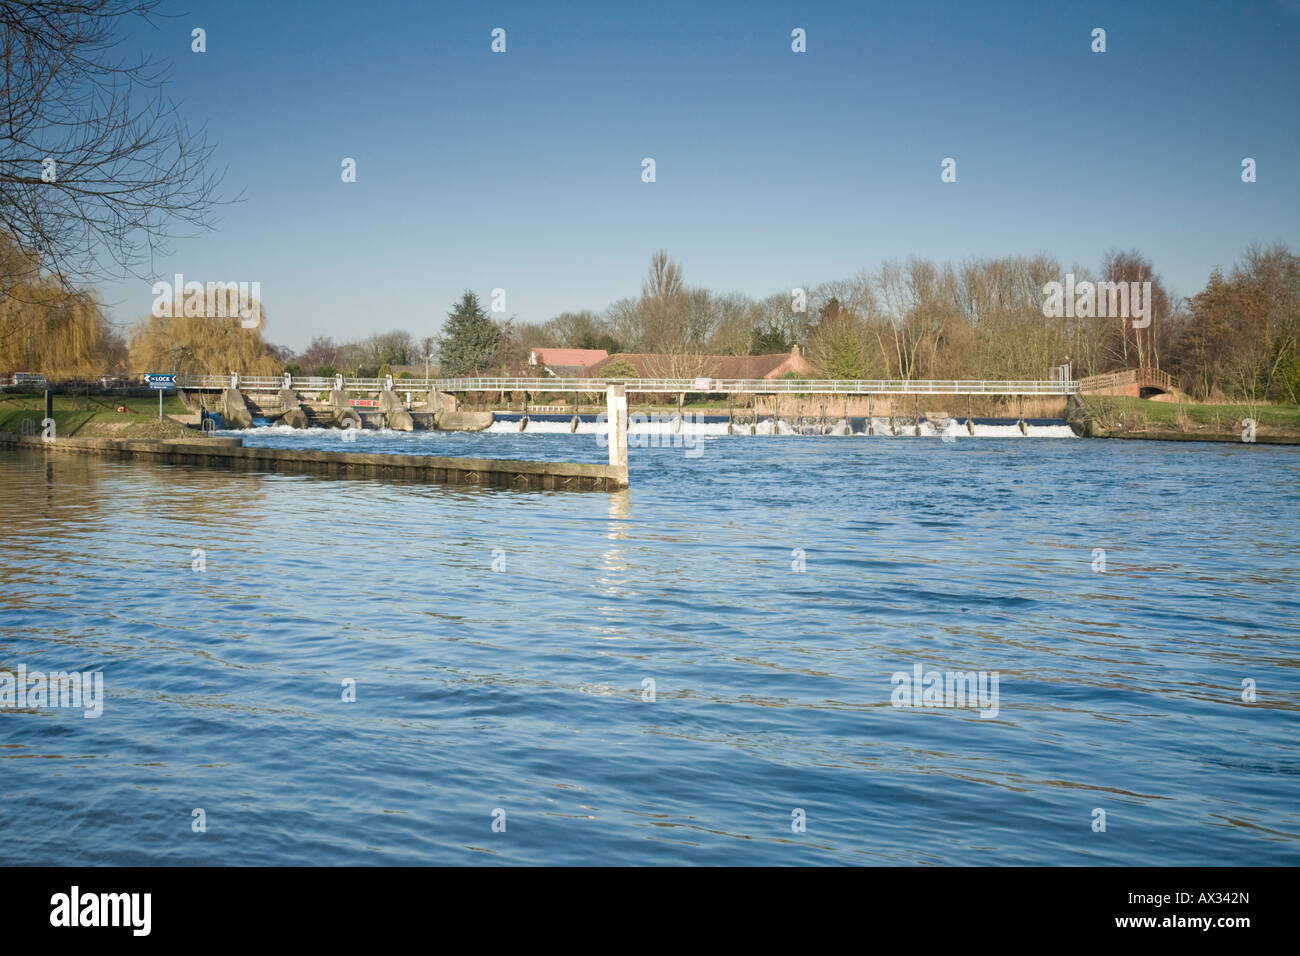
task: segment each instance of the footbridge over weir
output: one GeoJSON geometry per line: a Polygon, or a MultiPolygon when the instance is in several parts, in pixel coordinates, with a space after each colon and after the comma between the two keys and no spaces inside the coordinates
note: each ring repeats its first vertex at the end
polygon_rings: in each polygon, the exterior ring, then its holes
{"type": "Polygon", "coordinates": [[[777,418],[781,396],[802,398],[823,397],[859,398],[916,396],[937,396],[1009,396],[1021,399],[1033,396],[1069,396],[1079,392],[1079,383],[1073,379],[1008,381],[968,380],[711,379],[707,378],[620,379],[509,377],[430,378],[418,379],[322,377],[244,377],[234,372],[228,375],[183,375],[178,378],[178,387],[195,392],[221,392],[227,399],[234,397],[242,407],[244,392],[276,392],[284,402],[301,393],[330,393],[336,402],[345,393],[379,394],[378,406],[395,409],[397,394],[427,393],[432,404],[435,396],[474,393],[523,393],[526,420],[529,396],[559,393],[605,395],[610,466],[621,474],[622,484],[626,486],[628,410],[628,394],[677,394],[679,407],[687,393],[754,397],[755,419],[759,395],[772,397],[777,418]]]}
{"type": "Polygon", "coordinates": [[[723,379],[701,378],[623,379],[508,377],[439,378],[416,379],[324,377],[247,377],[232,373],[227,375],[181,375],[177,386],[191,391],[221,391],[232,388],[255,391],[277,391],[283,388],[301,392],[339,391],[372,393],[386,390],[415,393],[433,391],[452,393],[486,392],[567,393],[600,394],[613,385],[621,386],[626,393],[659,394],[792,395],[907,396],[938,395],[1065,396],[1080,392],[1079,380],[855,380],[833,379],[723,379]]]}

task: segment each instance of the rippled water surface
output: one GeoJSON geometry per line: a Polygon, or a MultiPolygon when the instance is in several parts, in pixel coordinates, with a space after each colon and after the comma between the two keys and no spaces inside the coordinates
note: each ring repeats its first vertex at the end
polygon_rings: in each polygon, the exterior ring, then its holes
{"type": "MultiPolygon", "coordinates": [[[[203,470],[27,452],[0,452],[0,670],[102,670],[106,697],[99,720],[69,709],[0,710],[0,863],[216,864],[473,863],[1295,864],[1300,861],[1300,545],[1300,449],[1044,439],[713,438],[694,448],[634,448],[629,493],[529,493],[203,470]],[[997,716],[974,709],[892,707],[893,674],[916,666],[999,674],[997,716]],[[344,681],[356,681],[356,702],[342,701],[344,681]],[[191,828],[201,807],[207,832],[191,828]]],[[[362,435],[354,442],[264,432],[248,441],[495,457],[602,459],[591,434],[362,435]]]]}

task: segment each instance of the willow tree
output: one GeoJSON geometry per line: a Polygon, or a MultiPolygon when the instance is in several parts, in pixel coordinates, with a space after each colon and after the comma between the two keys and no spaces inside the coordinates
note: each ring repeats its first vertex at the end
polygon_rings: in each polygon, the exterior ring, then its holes
{"type": "Polygon", "coordinates": [[[92,294],[71,292],[49,279],[37,283],[25,284],[13,289],[14,294],[0,301],[0,369],[38,371],[53,379],[93,379],[113,370],[111,366],[120,348],[120,343],[106,319],[100,304],[92,294]]]}
{"type": "Polygon", "coordinates": [[[253,299],[247,310],[261,317],[256,327],[248,327],[239,309],[219,304],[217,308],[209,310],[201,293],[194,293],[178,299],[172,309],[158,309],[131,328],[129,348],[129,364],[133,373],[170,372],[197,374],[223,374],[234,371],[246,375],[274,375],[282,372],[283,364],[261,335],[266,319],[266,308],[253,299]]]}
{"type": "Polygon", "coordinates": [[[51,276],[41,274],[37,258],[24,253],[7,237],[0,234],[0,274],[6,277],[3,283],[4,295],[0,296],[0,370],[41,372],[51,378],[90,379],[111,371],[122,356],[123,344],[107,320],[100,302],[93,293],[70,290],[51,276]]]}

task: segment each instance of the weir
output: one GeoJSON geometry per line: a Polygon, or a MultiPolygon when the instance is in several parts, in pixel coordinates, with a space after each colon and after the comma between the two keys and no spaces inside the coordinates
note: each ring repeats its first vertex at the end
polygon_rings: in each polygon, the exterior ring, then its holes
{"type": "MultiPolygon", "coordinates": [[[[905,421],[908,435],[923,436],[919,395],[967,395],[966,432],[976,434],[971,405],[973,395],[1014,397],[1018,404],[1018,432],[1027,436],[1024,396],[1071,396],[1080,390],[1078,381],[840,380],[589,379],[508,377],[401,380],[405,403],[398,397],[392,375],[379,379],[266,378],[246,377],[233,373],[224,376],[180,375],[177,386],[192,392],[218,392],[229,421],[252,424],[249,406],[294,428],[328,423],[338,427],[364,427],[357,405],[366,407],[366,419],[379,419],[386,428],[408,431],[417,426],[470,431],[487,429],[496,418],[493,411],[459,411],[457,395],[474,395],[476,407],[485,396],[521,393],[518,431],[527,431],[538,394],[567,393],[574,397],[569,432],[579,431],[578,396],[605,393],[609,464],[601,465],[462,459],[269,449],[180,450],[173,442],[112,442],[85,448],[105,453],[160,456],[167,460],[245,466],[333,473],[411,474],[432,480],[519,487],[627,487],[628,394],[676,395],[675,434],[683,427],[686,394],[724,395],[729,398],[725,434],[734,434],[736,396],[753,396],[749,435],[760,434],[760,399],[769,395],[772,403],[771,435],[808,433],[804,404],[816,398],[817,413],[812,434],[854,435],[851,400],[866,404],[865,435],[880,434],[873,413],[876,396],[889,398],[888,435],[900,436],[905,421]],[[843,426],[828,419],[828,396],[843,398],[843,426]],[[781,397],[793,397],[797,411],[792,429],[782,420],[781,397]],[[899,398],[913,396],[912,421],[897,418],[899,398]],[[428,395],[422,411],[413,411],[410,398],[415,391],[428,395]],[[302,401],[303,393],[329,394],[328,403],[302,401]],[[245,392],[275,396],[246,402],[245,392]],[[358,392],[379,397],[361,399],[349,397],[358,392]]],[[[932,431],[949,435],[947,415],[932,431]]]]}
{"type": "Polygon", "coordinates": [[[361,428],[377,424],[397,431],[431,427],[438,430],[479,431],[492,427],[497,414],[483,404],[486,397],[510,408],[514,394],[521,414],[515,430],[526,431],[538,407],[536,398],[552,393],[572,395],[571,433],[580,431],[579,395],[595,396],[617,386],[625,408],[628,394],[674,396],[678,410],[673,432],[680,432],[687,394],[722,395],[729,399],[727,434],[736,434],[735,404],[738,397],[750,396],[753,413],[747,430],[750,435],[760,434],[760,401],[769,397],[772,404],[771,434],[833,434],[841,430],[828,419],[828,398],[840,395],[844,404],[844,434],[852,434],[853,404],[865,405],[866,435],[923,435],[919,396],[967,395],[966,432],[976,435],[971,405],[975,394],[1018,402],[1017,424],[1021,434],[1029,435],[1024,406],[1025,396],[1062,401],[1080,391],[1080,382],[1070,379],[998,381],[988,380],[648,379],[619,379],[504,377],[402,379],[322,378],[247,378],[234,373],[228,376],[182,375],[178,387],[194,392],[220,391],[227,421],[239,428],[251,426],[253,413],[292,427],[332,426],[361,428]],[[879,396],[889,399],[889,418],[878,426],[874,420],[873,402],[879,396]],[[312,392],[328,392],[329,403],[300,401],[301,414],[293,410],[297,395],[312,392]],[[782,396],[792,398],[795,406],[792,426],[782,412],[782,396]],[[913,417],[899,417],[899,401],[913,396],[913,417]],[[811,400],[818,406],[811,433],[805,407],[811,400]],[[473,410],[460,410],[457,395],[473,396],[473,410]],[[422,411],[410,401],[415,392],[427,395],[422,411]],[[406,393],[405,408],[395,391],[395,387],[406,393]],[[351,398],[357,391],[376,398],[351,398]],[[245,406],[245,391],[254,396],[245,406]],[[260,397],[273,390],[274,397],[260,397]]]}

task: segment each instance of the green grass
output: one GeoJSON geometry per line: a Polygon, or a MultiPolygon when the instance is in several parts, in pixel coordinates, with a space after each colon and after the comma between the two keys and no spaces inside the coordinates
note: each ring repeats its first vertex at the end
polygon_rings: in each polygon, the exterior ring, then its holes
{"type": "Polygon", "coordinates": [[[1258,427],[1283,432],[1300,433],[1300,405],[1260,405],[1163,402],[1116,396],[1086,396],[1085,401],[1103,425],[1110,428],[1119,425],[1131,430],[1149,427],[1159,430],[1231,432],[1239,430],[1242,418],[1253,417],[1258,427]]]}
{"type": "MultiPolygon", "coordinates": [[[[54,395],[53,400],[53,414],[56,436],[71,437],[78,435],[86,437],[159,431],[157,398],[123,398],[111,396],[54,395]],[[120,405],[130,408],[130,413],[121,413],[115,410],[120,405]]],[[[0,432],[21,433],[23,420],[31,419],[38,435],[44,415],[44,403],[42,394],[9,394],[0,395],[0,432]]],[[[171,395],[163,398],[163,413],[181,415],[189,413],[178,397],[171,395]]],[[[169,432],[182,426],[166,423],[160,430],[169,432]]]]}

